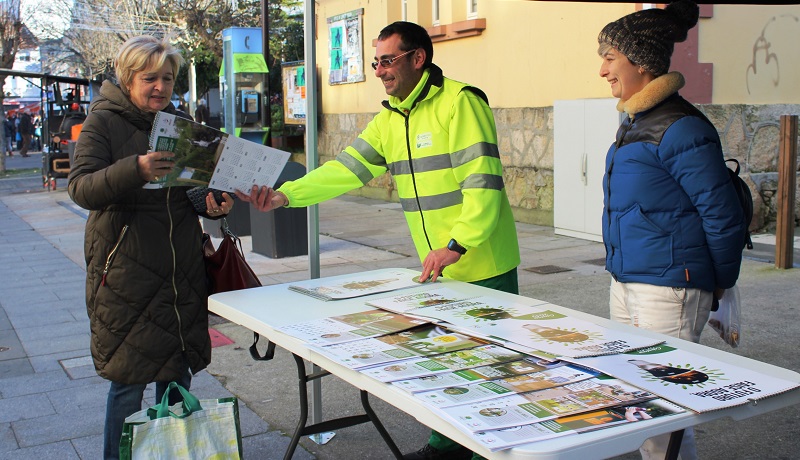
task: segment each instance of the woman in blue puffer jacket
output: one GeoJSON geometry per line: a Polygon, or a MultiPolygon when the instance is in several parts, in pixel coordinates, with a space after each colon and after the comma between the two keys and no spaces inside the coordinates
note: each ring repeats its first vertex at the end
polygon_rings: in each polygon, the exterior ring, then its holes
{"type": "MultiPolygon", "coordinates": [[[[674,43],[685,40],[689,29],[697,23],[699,12],[697,5],[689,1],[679,0],[668,5],[666,9],[651,9],[635,12],[607,25],[599,35],[599,53],[603,60],[599,74],[610,83],[613,96],[619,98],[618,110],[628,114],[607,154],[604,182],[603,238],[606,249],[606,268],[612,275],[610,294],[610,313],[613,320],[645,328],[683,339],[698,342],[714,301],[726,289],[733,287],[738,278],[746,226],[742,210],[725,165],[719,137],[715,128],[701,112],[677,93],[685,81],[680,73],[668,71],[674,43]]],[[[669,435],[649,439],[641,448],[643,458],[664,458],[669,435]]],[[[680,456],[685,460],[697,457],[690,428],[684,437],[680,456]]]]}

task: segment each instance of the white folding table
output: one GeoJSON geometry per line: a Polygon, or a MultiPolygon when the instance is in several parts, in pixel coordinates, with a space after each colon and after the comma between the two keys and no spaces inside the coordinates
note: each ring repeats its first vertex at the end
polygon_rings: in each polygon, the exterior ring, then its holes
{"type": "MultiPolygon", "coordinates": [[[[569,458],[605,458],[634,451],[649,437],[666,433],[681,433],[684,428],[725,417],[741,420],[800,403],[800,388],[736,407],[699,414],[689,412],[650,420],[645,423],[626,424],[595,431],[535,442],[502,451],[491,452],[410,394],[390,384],[380,382],[339,364],[309,348],[303,341],[279,331],[280,327],[316,319],[368,310],[374,308],[365,304],[368,299],[393,295],[386,293],[335,301],[323,301],[288,289],[289,283],[211,295],[209,299],[209,310],[256,333],[276,345],[292,353],[297,364],[300,399],[300,419],[285,458],[290,459],[301,436],[319,433],[367,422],[372,422],[397,458],[403,457],[369,405],[368,394],[373,395],[409,414],[422,423],[486,458],[508,460],[551,460],[569,458]],[[360,389],[365,414],[326,421],[310,426],[306,426],[308,409],[306,386],[307,382],[332,374],[360,389]],[[323,368],[323,372],[306,374],[303,359],[323,368]]],[[[756,372],[800,383],[800,374],[789,370],[697,344],[677,339],[577,311],[555,306],[547,307],[568,316],[593,322],[608,328],[669,341],[685,350],[756,372]]],[[[441,283],[421,285],[401,291],[411,293],[444,286],[471,296],[485,295],[520,302],[518,296],[440,277],[441,283]]],[[[333,282],[355,276],[351,274],[325,278],[333,282]]],[[[419,275],[419,271],[407,270],[410,277],[419,275]]]]}

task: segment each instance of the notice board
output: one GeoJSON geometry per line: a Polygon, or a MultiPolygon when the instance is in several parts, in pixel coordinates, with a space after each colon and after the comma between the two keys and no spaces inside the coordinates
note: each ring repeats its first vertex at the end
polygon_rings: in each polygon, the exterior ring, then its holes
{"type": "Polygon", "coordinates": [[[328,77],[329,85],[345,84],[365,81],[363,50],[363,38],[362,24],[363,8],[327,18],[327,23],[329,31],[329,62],[330,68],[328,77]]]}
{"type": "Polygon", "coordinates": [[[282,64],[283,100],[284,124],[291,125],[301,125],[305,124],[306,116],[306,77],[304,61],[296,61],[282,64]]]}

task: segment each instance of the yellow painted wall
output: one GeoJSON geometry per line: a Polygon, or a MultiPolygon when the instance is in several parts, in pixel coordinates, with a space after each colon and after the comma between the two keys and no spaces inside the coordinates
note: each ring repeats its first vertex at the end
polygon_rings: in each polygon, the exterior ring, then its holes
{"type": "Polygon", "coordinates": [[[488,1],[490,8],[486,13],[487,28],[482,35],[474,39],[456,40],[440,44],[448,53],[443,67],[445,74],[457,79],[463,76],[486,91],[493,107],[537,107],[552,106],[555,99],[568,99],[611,96],[609,86],[598,74],[601,60],[597,54],[597,35],[608,22],[633,11],[635,6],[626,4],[519,1],[488,1]],[[455,55],[455,59],[449,58],[451,53],[455,55]]]}
{"type": "MultiPolygon", "coordinates": [[[[487,29],[479,36],[434,43],[434,62],[442,68],[446,76],[478,86],[488,94],[492,108],[551,107],[556,99],[610,97],[609,86],[598,75],[600,59],[597,55],[597,35],[605,24],[633,11],[635,4],[554,2],[507,0],[479,0],[478,17],[486,19],[487,29]]],[[[800,103],[800,54],[797,50],[800,37],[800,5],[779,6],[715,5],[713,18],[700,20],[700,62],[714,62],[714,104],[743,104],[800,103]],[[770,52],[778,58],[766,63],[766,52],[754,50],[763,31],[770,52]],[[759,75],[750,75],[750,93],[747,88],[748,68],[755,61],[759,75]]],[[[400,18],[401,0],[319,0],[317,8],[318,27],[317,60],[320,70],[322,107],[325,114],[378,112],[386,95],[370,66],[375,52],[372,42],[384,26],[400,18]],[[327,85],[328,51],[326,18],[363,7],[364,51],[366,82],[333,86],[327,85]]],[[[441,24],[464,20],[466,0],[441,0],[441,24]]],[[[409,0],[409,20],[430,27],[430,0],[409,0]]]]}

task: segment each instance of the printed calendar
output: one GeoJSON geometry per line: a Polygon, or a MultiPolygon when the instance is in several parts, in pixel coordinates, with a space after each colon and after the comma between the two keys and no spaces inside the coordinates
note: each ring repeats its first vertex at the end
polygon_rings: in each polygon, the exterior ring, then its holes
{"type": "Polygon", "coordinates": [[[170,174],[162,178],[157,182],[148,184],[146,188],[156,188],[174,186],[204,186],[223,191],[232,192],[236,190],[249,191],[253,185],[273,187],[289,158],[289,153],[227,134],[205,125],[160,111],[156,115],[149,139],[151,151],[169,151],[175,153],[175,166],[170,174]]]}

